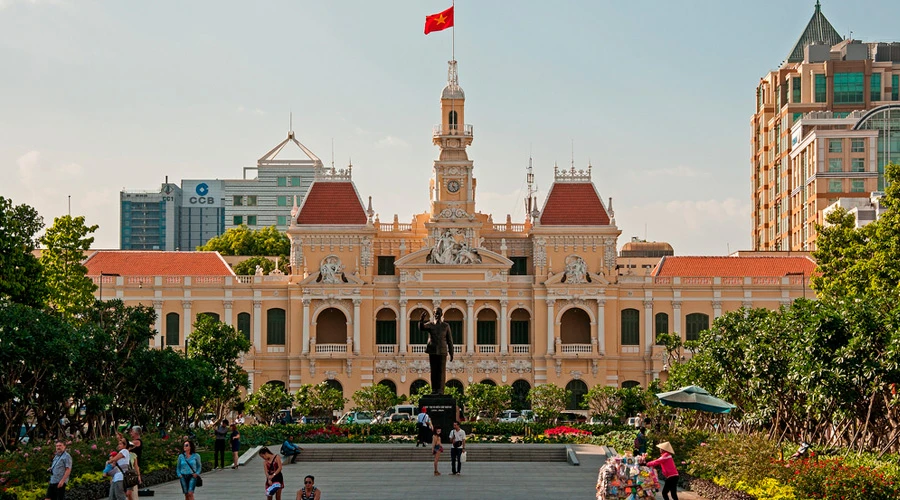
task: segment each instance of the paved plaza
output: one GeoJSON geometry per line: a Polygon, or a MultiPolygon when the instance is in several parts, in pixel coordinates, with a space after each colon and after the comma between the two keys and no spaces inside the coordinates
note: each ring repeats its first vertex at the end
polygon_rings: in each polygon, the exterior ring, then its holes
{"type": "MultiPolygon", "coordinates": [[[[463,465],[463,474],[459,476],[450,475],[449,453],[445,453],[439,466],[443,476],[433,476],[431,462],[300,462],[283,466],[287,488],[282,495],[282,500],[293,500],[302,485],[303,477],[308,474],[315,476],[317,485],[323,492],[323,499],[359,500],[380,499],[528,499],[547,497],[562,500],[594,500],[598,469],[605,460],[602,448],[590,445],[573,445],[582,465],[573,466],[563,462],[470,462],[463,465]]],[[[227,469],[204,473],[204,486],[196,491],[195,499],[243,499],[264,498],[264,476],[261,459],[255,458],[237,470],[227,469]]],[[[153,487],[156,493],[155,498],[177,500],[184,499],[177,481],[153,487]]],[[[698,497],[688,494],[679,494],[679,498],[691,500],[698,497]]]]}

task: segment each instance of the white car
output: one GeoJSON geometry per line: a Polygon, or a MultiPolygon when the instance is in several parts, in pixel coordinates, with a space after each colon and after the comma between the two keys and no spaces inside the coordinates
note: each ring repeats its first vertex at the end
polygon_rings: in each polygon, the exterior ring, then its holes
{"type": "Polygon", "coordinates": [[[524,421],[524,418],[519,411],[513,410],[506,410],[500,415],[499,422],[503,423],[507,423],[518,422],[524,421]]]}
{"type": "Polygon", "coordinates": [[[357,411],[351,411],[344,414],[337,422],[339,425],[355,423],[356,424],[369,424],[373,423],[374,418],[373,414],[369,412],[357,411]]]}

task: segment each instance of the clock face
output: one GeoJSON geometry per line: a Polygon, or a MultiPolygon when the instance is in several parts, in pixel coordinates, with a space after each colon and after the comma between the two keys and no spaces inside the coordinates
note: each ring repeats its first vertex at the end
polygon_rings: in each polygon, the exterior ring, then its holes
{"type": "Polygon", "coordinates": [[[457,180],[452,180],[447,183],[447,190],[452,193],[456,193],[460,188],[460,184],[457,180]]]}

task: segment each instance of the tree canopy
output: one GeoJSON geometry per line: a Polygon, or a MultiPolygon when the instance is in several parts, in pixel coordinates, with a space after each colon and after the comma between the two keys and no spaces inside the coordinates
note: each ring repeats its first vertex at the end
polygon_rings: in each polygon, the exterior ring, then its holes
{"type": "Polygon", "coordinates": [[[287,256],[290,252],[290,241],[287,235],[277,230],[275,226],[264,227],[257,230],[251,229],[245,225],[226,230],[222,235],[209,239],[205,245],[197,247],[197,250],[206,251],[218,251],[221,255],[242,256],[287,256]]]}
{"type": "Polygon", "coordinates": [[[0,299],[6,298],[14,302],[37,307],[43,306],[47,293],[47,288],[40,263],[33,253],[37,245],[36,235],[44,226],[43,220],[34,208],[27,205],[13,205],[12,200],[0,196],[0,299]]]}
{"type": "Polygon", "coordinates": [[[49,293],[48,304],[65,316],[70,318],[80,316],[94,303],[94,292],[97,287],[90,278],[86,276],[87,268],[81,263],[94,240],[90,234],[99,229],[97,225],[89,226],[85,225],[85,217],[66,215],[55,219],[53,224],[39,240],[44,247],[40,258],[49,293]]]}
{"type": "Polygon", "coordinates": [[[249,381],[248,375],[239,362],[240,357],[250,349],[251,343],[245,336],[234,328],[205,314],[200,314],[194,326],[188,348],[188,357],[202,359],[208,362],[217,375],[218,384],[210,388],[208,405],[210,410],[216,414],[218,419],[222,418],[229,407],[240,398],[240,389],[248,387],[249,381]]]}

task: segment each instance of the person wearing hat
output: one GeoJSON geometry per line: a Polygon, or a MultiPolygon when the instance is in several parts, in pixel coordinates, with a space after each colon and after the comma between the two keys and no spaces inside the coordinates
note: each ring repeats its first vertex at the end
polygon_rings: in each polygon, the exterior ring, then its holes
{"type": "Polygon", "coordinates": [[[663,451],[659,459],[648,462],[646,465],[649,467],[661,466],[660,467],[665,478],[664,486],[662,490],[662,496],[664,500],[667,500],[669,497],[668,493],[671,493],[671,500],[678,500],[677,493],[677,487],[679,476],[678,470],[675,465],[673,457],[674,453],[672,446],[669,442],[663,442],[656,446],[663,451]]]}

